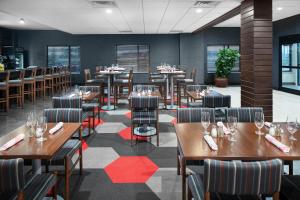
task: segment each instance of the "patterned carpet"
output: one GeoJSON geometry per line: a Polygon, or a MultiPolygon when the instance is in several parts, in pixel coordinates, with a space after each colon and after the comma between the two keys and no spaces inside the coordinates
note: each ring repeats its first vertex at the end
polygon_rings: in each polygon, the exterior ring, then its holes
{"type": "MultiPolygon", "coordinates": [[[[148,200],[163,199],[167,200],[181,199],[181,177],[177,176],[176,165],[176,150],[177,142],[174,130],[173,123],[175,119],[176,112],[172,111],[160,110],[159,120],[160,122],[160,146],[156,147],[156,137],[147,140],[138,138],[138,142],[131,146],[130,143],[130,112],[128,109],[127,101],[120,101],[118,109],[113,111],[101,111],[101,120],[95,127],[96,132],[87,138],[84,143],[84,174],[80,177],[76,171],[71,179],[71,199],[128,199],[138,199],[148,200]]],[[[60,189],[64,189],[62,183],[60,189]]]]}

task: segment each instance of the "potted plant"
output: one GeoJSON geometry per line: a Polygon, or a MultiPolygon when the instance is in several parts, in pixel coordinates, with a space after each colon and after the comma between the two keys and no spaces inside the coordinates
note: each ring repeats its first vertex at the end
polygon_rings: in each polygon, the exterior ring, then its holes
{"type": "Polygon", "coordinates": [[[215,81],[215,85],[218,87],[227,87],[228,83],[228,77],[231,72],[233,67],[234,67],[235,63],[240,56],[239,52],[236,50],[228,48],[224,48],[226,49],[219,50],[219,51],[217,54],[217,59],[215,63],[216,67],[215,81]]]}
{"type": "Polygon", "coordinates": [[[3,56],[0,55],[0,72],[4,71],[3,57],[3,56]]]}

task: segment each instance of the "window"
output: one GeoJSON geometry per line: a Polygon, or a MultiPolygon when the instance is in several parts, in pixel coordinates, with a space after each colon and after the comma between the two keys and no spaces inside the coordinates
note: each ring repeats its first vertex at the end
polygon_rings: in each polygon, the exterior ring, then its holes
{"type": "Polygon", "coordinates": [[[117,57],[117,64],[128,69],[132,69],[135,71],[144,71],[142,72],[148,71],[149,63],[150,59],[149,58],[149,45],[117,45],[116,51],[117,57]]]}
{"type": "MultiPolygon", "coordinates": [[[[234,49],[239,51],[239,45],[211,45],[207,46],[207,72],[210,73],[214,73],[216,72],[216,68],[215,63],[217,59],[217,55],[218,51],[223,49],[228,48],[234,49]]],[[[239,72],[240,70],[240,63],[239,59],[238,59],[233,69],[231,70],[234,72],[239,72]]]]}
{"type": "Polygon", "coordinates": [[[59,66],[70,66],[71,73],[74,74],[80,74],[80,47],[78,46],[48,46],[47,51],[48,67],[59,66]]]}

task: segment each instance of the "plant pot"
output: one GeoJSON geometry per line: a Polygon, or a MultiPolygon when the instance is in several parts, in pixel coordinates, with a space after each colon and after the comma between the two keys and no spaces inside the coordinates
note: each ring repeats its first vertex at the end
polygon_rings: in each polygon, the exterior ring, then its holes
{"type": "Polygon", "coordinates": [[[215,86],[218,87],[227,87],[228,85],[228,78],[224,78],[216,77],[215,80],[215,86]]]}

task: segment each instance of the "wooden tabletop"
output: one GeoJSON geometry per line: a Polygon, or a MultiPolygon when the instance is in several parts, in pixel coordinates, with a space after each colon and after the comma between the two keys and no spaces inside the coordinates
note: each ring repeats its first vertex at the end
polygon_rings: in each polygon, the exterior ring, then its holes
{"type": "MultiPolygon", "coordinates": [[[[196,100],[200,100],[204,97],[202,96],[195,91],[186,91],[186,92],[188,95],[189,96],[193,99],[196,100]]],[[[217,92],[213,90],[211,91],[207,94],[204,95],[208,96],[222,96],[222,94],[217,92]]]]}
{"type": "Polygon", "coordinates": [[[47,131],[44,135],[47,139],[46,141],[42,142],[37,141],[35,137],[29,137],[29,129],[25,125],[18,128],[0,138],[0,146],[1,146],[16,136],[21,133],[25,134],[25,139],[21,141],[7,150],[3,151],[0,151],[0,159],[22,158],[27,159],[48,159],[52,158],[55,153],[71,138],[74,133],[80,129],[81,125],[80,123],[65,123],[62,129],[55,133],[57,134],[50,135],[48,131],[56,124],[54,123],[49,123],[47,131]]]}
{"type": "MultiPolygon", "coordinates": [[[[141,92],[140,95],[138,95],[141,97],[145,96],[143,97],[150,96],[156,96],[160,98],[161,98],[161,93],[158,91],[153,91],[155,92],[151,92],[151,94],[148,94],[148,93],[144,95],[143,96],[141,92]]],[[[132,91],[128,97],[128,99],[132,99],[130,98],[134,96],[135,97],[139,96],[137,95],[137,93],[132,93],[132,91]]]]}
{"type": "MultiPolygon", "coordinates": [[[[264,136],[259,136],[255,134],[256,128],[254,123],[238,123],[238,131],[235,136],[237,140],[236,142],[230,142],[227,137],[219,138],[214,138],[214,139],[218,146],[218,151],[213,151],[211,149],[203,138],[203,134],[204,130],[201,123],[181,123],[175,125],[176,133],[178,140],[178,144],[181,148],[183,152],[185,160],[203,160],[207,158],[213,159],[230,160],[264,160],[278,158],[285,160],[300,160],[300,131],[294,134],[298,140],[293,142],[288,140],[289,135],[283,122],[281,126],[284,130],[285,134],[280,137],[276,137],[279,141],[292,148],[288,154],[281,151],[276,147],[265,139],[264,136]]],[[[265,127],[261,130],[265,133],[268,133],[265,127]]]]}

